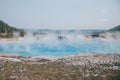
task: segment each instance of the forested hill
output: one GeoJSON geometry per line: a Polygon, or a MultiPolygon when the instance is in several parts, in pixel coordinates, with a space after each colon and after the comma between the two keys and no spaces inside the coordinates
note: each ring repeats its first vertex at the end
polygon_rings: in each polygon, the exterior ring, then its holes
{"type": "Polygon", "coordinates": [[[113,28],[108,30],[108,32],[120,32],[120,25],[117,26],[113,28]]]}
{"type": "Polygon", "coordinates": [[[10,26],[6,23],[1,20],[0,21],[0,37],[9,38],[13,37],[14,36],[14,32],[19,33],[20,36],[23,37],[25,33],[26,32],[22,29],[18,29],[14,27],[10,26]]]}

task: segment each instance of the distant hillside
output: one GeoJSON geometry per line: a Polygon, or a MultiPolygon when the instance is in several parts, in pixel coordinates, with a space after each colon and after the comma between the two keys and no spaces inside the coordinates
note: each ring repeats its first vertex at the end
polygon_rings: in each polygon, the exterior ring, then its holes
{"type": "Polygon", "coordinates": [[[23,29],[18,29],[14,27],[10,26],[4,22],[0,20],[0,37],[5,38],[10,38],[14,36],[13,34],[14,32],[19,33],[20,36],[23,37],[25,33],[23,29]]]}
{"type": "Polygon", "coordinates": [[[120,25],[117,26],[113,28],[108,30],[108,32],[120,32],[120,25]]]}

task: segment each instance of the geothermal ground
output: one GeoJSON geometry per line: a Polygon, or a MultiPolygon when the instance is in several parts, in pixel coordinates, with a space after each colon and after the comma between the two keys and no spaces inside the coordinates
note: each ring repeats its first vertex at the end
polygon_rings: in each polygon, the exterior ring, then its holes
{"type": "Polygon", "coordinates": [[[55,59],[37,58],[30,57],[26,57],[11,55],[0,55],[0,80],[120,80],[120,54],[107,54],[89,53],[79,54],[68,56],[63,58],[55,59]]]}

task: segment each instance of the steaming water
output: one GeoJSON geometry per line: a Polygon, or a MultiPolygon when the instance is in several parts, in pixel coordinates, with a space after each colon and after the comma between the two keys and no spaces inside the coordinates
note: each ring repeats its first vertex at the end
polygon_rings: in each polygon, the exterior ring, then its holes
{"type": "Polygon", "coordinates": [[[14,54],[24,56],[49,56],[62,57],[67,56],[72,54],[83,53],[91,52],[104,53],[120,53],[120,41],[118,40],[103,40],[96,38],[86,39],[82,36],[77,37],[73,36],[68,36],[68,38],[64,39],[58,39],[53,35],[51,36],[50,36],[46,38],[37,40],[36,38],[28,37],[21,39],[17,41],[12,41],[0,40],[0,53],[9,54],[14,54]]]}

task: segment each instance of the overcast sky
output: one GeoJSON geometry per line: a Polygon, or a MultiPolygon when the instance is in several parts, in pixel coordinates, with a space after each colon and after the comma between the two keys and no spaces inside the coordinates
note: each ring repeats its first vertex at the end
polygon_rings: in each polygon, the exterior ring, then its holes
{"type": "Polygon", "coordinates": [[[120,0],[0,0],[0,19],[4,21],[10,25],[15,27],[22,28],[47,29],[107,29],[111,28],[120,24],[120,0]]]}

